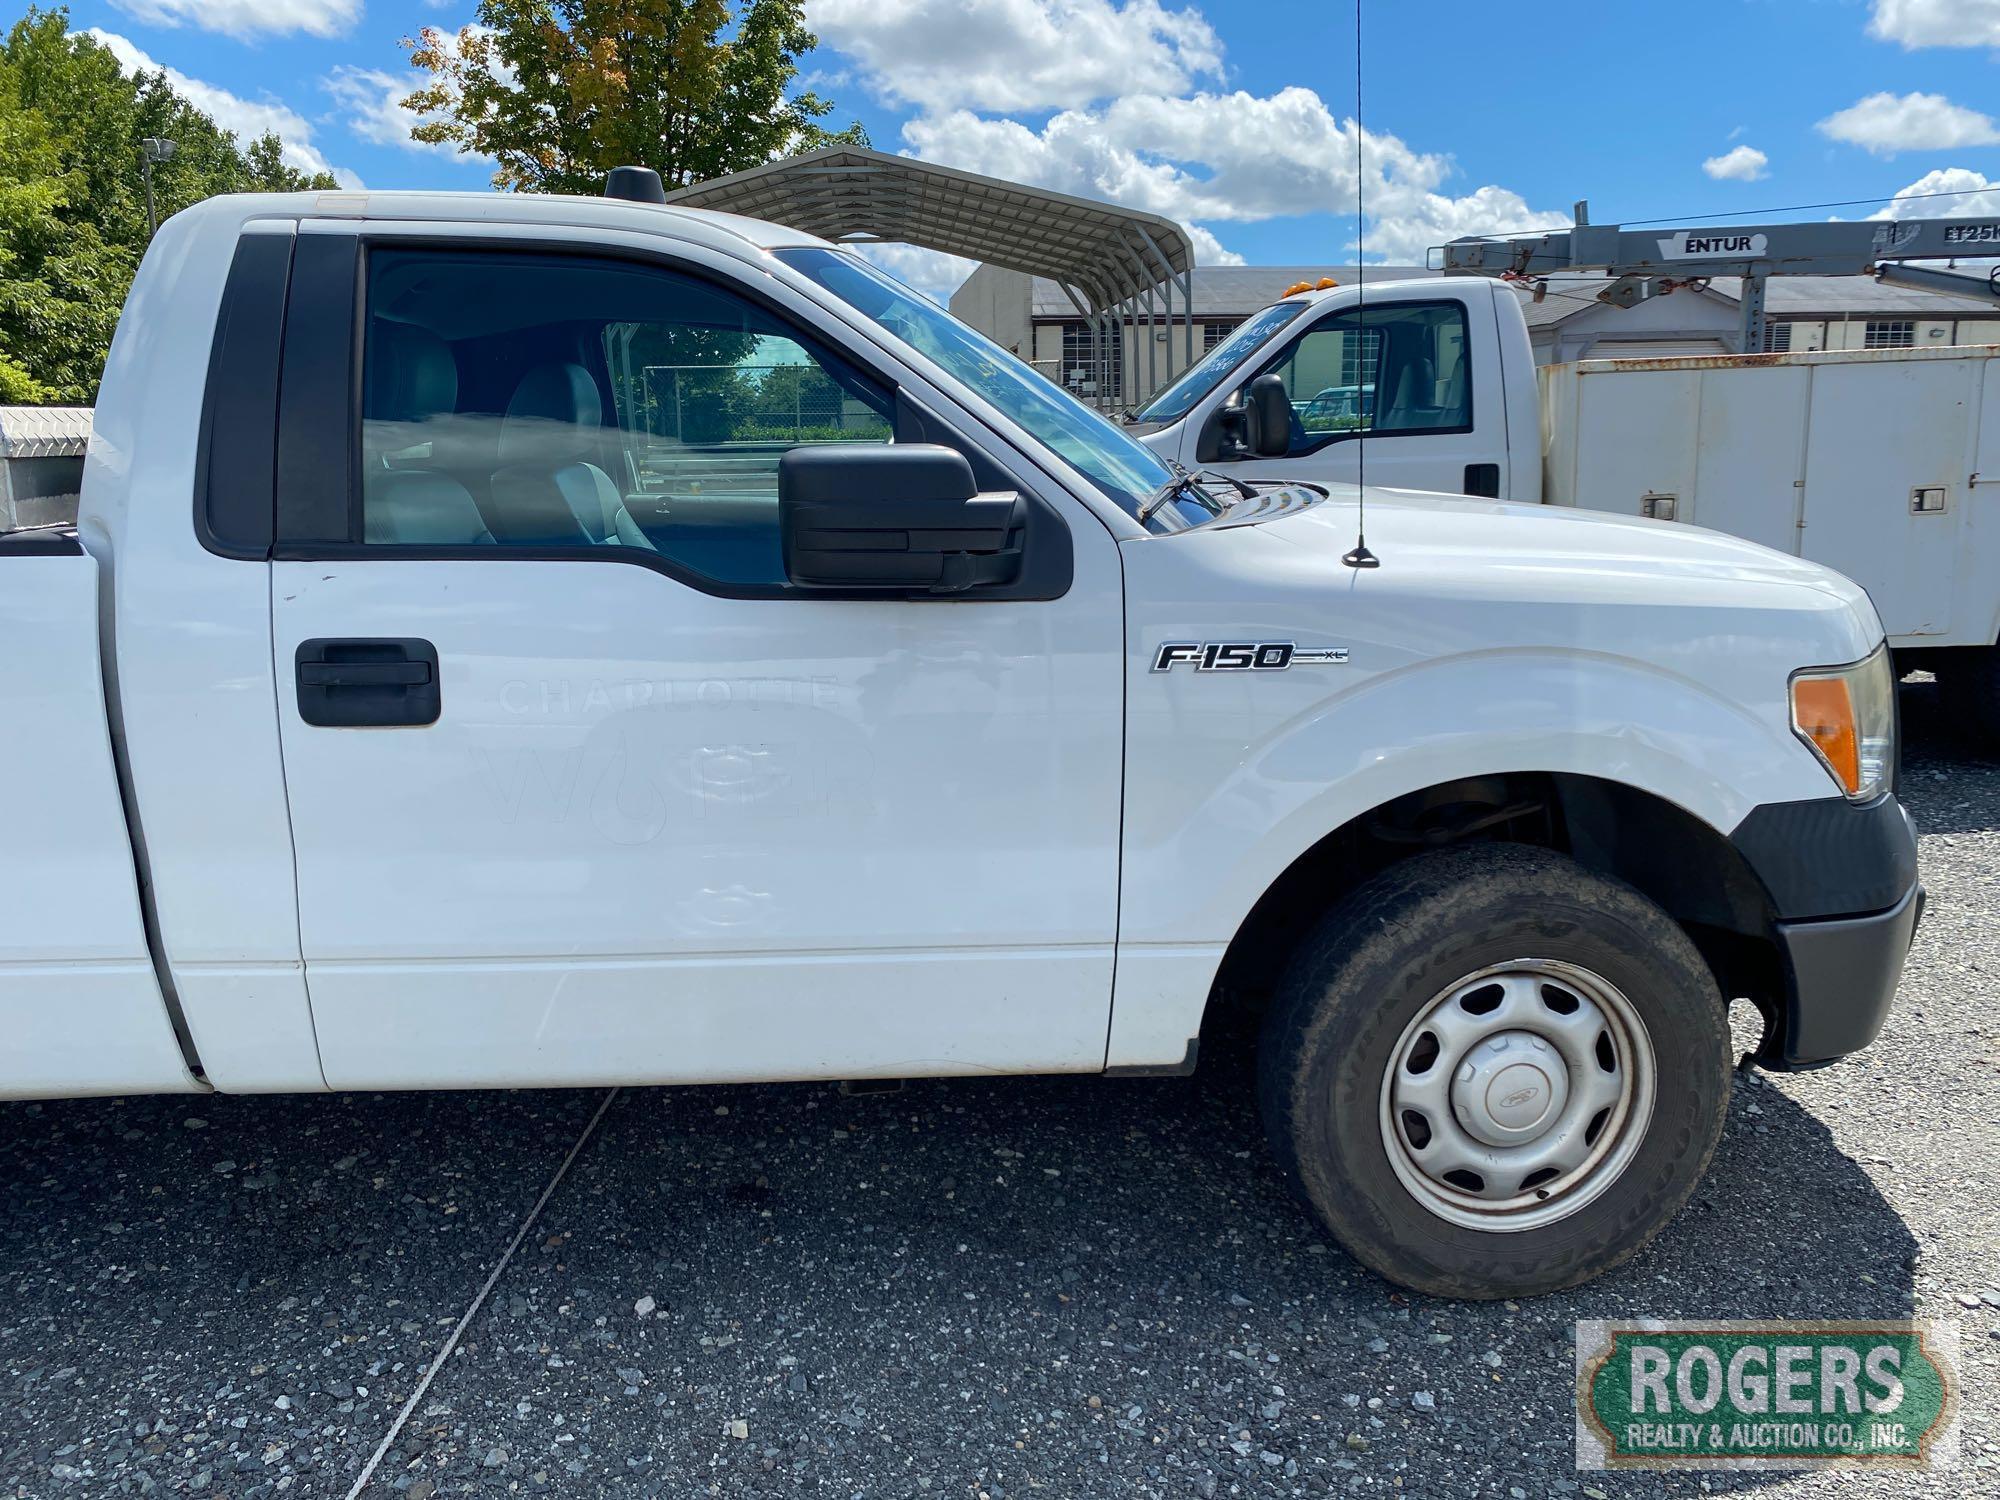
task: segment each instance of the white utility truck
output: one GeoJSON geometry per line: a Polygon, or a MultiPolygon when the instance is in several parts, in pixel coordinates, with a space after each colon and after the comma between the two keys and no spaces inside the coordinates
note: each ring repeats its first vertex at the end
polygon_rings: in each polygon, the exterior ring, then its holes
{"type": "Polygon", "coordinates": [[[1884,1020],[1921,907],[1912,830],[1895,796],[1896,722],[1881,622],[1861,591],[1825,568],[1707,531],[1483,501],[1368,497],[1373,569],[1349,568],[1357,494],[1193,480],[929,302],[836,247],[763,223],[630,201],[479,194],[330,194],[211,199],[163,225],[140,270],[107,364],[74,530],[18,531],[0,543],[0,755],[11,781],[0,837],[0,1090],[9,1095],[490,1087],[1054,1072],[1177,1074],[1220,1010],[1263,1002],[1261,1099],[1282,1169],[1337,1238],[1383,1276],[1442,1295],[1525,1295],[1579,1282],[1633,1255],[1692,1193],[1722,1130],[1731,1066],[1725,999],[1757,1003],[1766,1065],[1813,1067],[1867,1045],[1884,1020]]]}
{"type": "Polygon", "coordinates": [[[1368,483],[1559,505],[1703,525],[1825,564],[1861,583],[1882,615],[1899,670],[1935,670],[1965,722],[2000,749],[2000,528],[1986,512],[2000,506],[2000,348],[1977,346],[1580,362],[1536,368],[1516,289],[1481,277],[1425,278],[1296,294],[1266,307],[1134,416],[1128,428],[1170,461],[1251,481],[1354,482],[1365,460],[1368,483]],[[1257,380],[1269,388],[1271,418],[1251,432],[1249,397],[1257,380]]]}

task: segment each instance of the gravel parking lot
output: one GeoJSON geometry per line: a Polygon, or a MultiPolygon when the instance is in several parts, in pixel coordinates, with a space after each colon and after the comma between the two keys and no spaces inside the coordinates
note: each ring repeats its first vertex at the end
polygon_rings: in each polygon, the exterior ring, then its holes
{"type": "Polygon", "coordinates": [[[1757,1489],[1782,1496],[2000,1494],[2000,1210],[2000,1020],[2000,768],[1957,746],[1926,683],[1906,688],[1907,799],[1919,823],[1930,908],[1888,1033],[1860,1059],[1798,1078],[1740,1074],[1726,1138],[1705,1189],[1654,1248],[1618,1273],[1576,1292],[1522,1304],[1461,1305],[1402,1294],[1348,1262],[1290,1201],[1265,1159],[1241,1046],[1212,1046],[1192,1080],[953,1080],[855,1098],[823,1085],[620,1092],[538,1093],[89,1101],[0,1107],[0,1494],[347,1495],[588,1123],[597,1124],[365,1486],[368,1496],[792,1494],[835,1497],[1215,1496],[1355,1493],[1592,1497],[1757,1489]],[[1572,1321],[1580,1317],[1895,1317],[1914,1313],[1959,1324],[1966,1372],[1964,1459],[1954,1475],[1606,1475],[1573,1470],[1572,1321]]]}

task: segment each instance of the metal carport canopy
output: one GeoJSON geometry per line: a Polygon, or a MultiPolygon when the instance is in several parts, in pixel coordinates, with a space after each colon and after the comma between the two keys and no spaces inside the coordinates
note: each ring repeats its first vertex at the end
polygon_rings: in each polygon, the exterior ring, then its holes
{"type": "Polygon", "coordinates": [[[1154,324],[1162,311],[1171,328],[1177,288],[1189,360],[1193,352],[1191,294],[1194,245],[1182,226],[1164,217],[864,148],[832,147],[670,191],[666,201],[681,206],[727,212],[779,223],[838,243],[896,242],[910,244],[1049,279],[1065,289],[1081,315],[1115,338],[1128,316],[1154,324]]]}
{"type": "Polygon", "coordinates": [[[771,220],[832,241],[870,239],[913,244],[1077,286],[1101,309],[1123,303],[1186,273],[1194,266],[1192,243],[1182,227],[1166,218],[868,149],[834,147],[684,187],[666,195],[671,203],[771,220]]]}

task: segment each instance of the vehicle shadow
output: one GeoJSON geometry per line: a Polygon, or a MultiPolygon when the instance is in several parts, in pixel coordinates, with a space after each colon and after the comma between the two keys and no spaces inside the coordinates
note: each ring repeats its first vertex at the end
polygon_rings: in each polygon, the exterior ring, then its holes
{"type": "Polygon", "coordinates": [[[1921,833],[1951,834],[1987,831],[2000,826],[2000,754],[1976,741],[1964,726],[1954,721],[1936,681],[1928,674],[1916,674],[1901,684],[1899,697],[1903,743],[1901,794],[1921,833]]]}

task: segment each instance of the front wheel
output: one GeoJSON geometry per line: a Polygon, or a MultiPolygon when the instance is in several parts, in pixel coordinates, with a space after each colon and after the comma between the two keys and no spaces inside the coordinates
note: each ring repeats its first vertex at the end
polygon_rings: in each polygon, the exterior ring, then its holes
{"type": "Polygon", "coordinates": [[[1342,1245],[1362,1263],[1397,1283],[1432,1294],[1473,1299],[1539,1294],[1584,1282],[1636,1254],[1680,1208],[1701,1178],[1722,1131],[1731,1075],[1726,1012],[1707,967],[1676,923],[1640,893],[1545,850],[1483,843],[1423,855],[1392,867],[1343,900],[1292,958],[1265,1026],[1259,1060],[1261,1105],[1281,1168],[1342,1245]]]}

